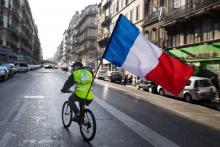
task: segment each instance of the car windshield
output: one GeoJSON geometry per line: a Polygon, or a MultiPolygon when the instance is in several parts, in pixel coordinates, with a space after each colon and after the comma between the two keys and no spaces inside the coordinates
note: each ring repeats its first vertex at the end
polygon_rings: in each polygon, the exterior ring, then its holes
{"type": "Polygon", "coordinates": [[[212,86],[213,85],[210,80],[203,79],[205,80],[197,80],[195,83],[195,87],[205,87],[212,86]]]}

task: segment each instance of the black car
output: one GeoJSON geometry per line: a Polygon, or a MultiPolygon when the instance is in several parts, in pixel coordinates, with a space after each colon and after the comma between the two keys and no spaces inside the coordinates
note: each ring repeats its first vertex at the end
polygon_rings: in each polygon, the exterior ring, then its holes
{"type": "Polygon", "coordinates": [[[153,82],[149,80],[145,79],[139,79],[136,84],[136,88],[139,90],[142,89],[147,91],[151,93],[157,93],[157,84],[156,84],[153,82]]]}

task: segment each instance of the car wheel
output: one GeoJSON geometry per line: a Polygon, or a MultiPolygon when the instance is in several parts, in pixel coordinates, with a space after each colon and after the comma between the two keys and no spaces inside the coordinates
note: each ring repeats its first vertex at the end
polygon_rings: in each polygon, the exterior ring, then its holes
{"type": "Polygon", "coordinates": [[[164,90],[162,89],[159,90],[159,95],[160,95],[164,96],[165,94],[164,90]]]}
{"type": "Polygon", "coordinates": [[[184,97],[187,102],[192,103],[192,96],[189,94],[185,94],[184,97]]]}
{"type": "Polygon", "coordinates": [[[137,90],[140,90],[140,86],[137,84],[136,86],[137,90]]]}

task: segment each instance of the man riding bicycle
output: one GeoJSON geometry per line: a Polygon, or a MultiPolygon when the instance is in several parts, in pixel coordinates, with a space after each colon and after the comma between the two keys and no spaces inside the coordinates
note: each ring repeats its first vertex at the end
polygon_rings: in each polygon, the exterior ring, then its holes
{"type": "Polygon", "coordinates": [[[70,106],[71,111],[73,111],[75,115],[73,119],[75,121],[76,121],[79,114],[79,110],[76,104],[75,103],[77,100],[79,103],[81,108],[85,103],[88,106],[92,101],[94,96],[92,90],[90,88],[93,79],[93,74],[91,69],[87,67],[83,67],[83,64],[80,62],[75,62],[71,67],[73,68],[72,71],[71,75],[69,77],[66,81],[61,91],[62,92],[64,93],[68,91],[70,88],[71,87],[75,85],[75,89],[74,93],[70,96],[68,102],[70,106]],[[90,89],[90,91],[88,90],[90,89]],[[88,92],[89,91],[89,94],[88,92]]]}

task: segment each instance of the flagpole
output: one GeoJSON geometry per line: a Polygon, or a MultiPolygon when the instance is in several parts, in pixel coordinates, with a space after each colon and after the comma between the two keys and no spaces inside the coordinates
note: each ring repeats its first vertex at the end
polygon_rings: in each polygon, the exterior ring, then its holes
{"type": "MultiPolygon", "coordinates": [[[[104,53],[99,64],[96,70],[93,78],[89,89],[85,98],[86,100],[88,96],[93,84],[97,74],[100,67],[103,62],[103,59],[104,53]]],[[[105,48],[105,50],[106,50],[106,49],[105,48]]]]}
{"type": "MultiPolygon", "coordinates": [[[[91,90],[93,84],[97,74],[100,67],[103,62],[103,58],[104,58],[106,52],[110,42],[111,42],[112,38],[113,35],[112,35],[111,36],[109,39],[103,54],[100,62],[98,66],[93,79],[89,89],[85,98],[86,100],[89,94],[90,89],[91,90]]],[[[112,32],[112,34],[113,34],[114,34],[120,19],[123,15],[121,13],[120,15],[112,32]]]]}

